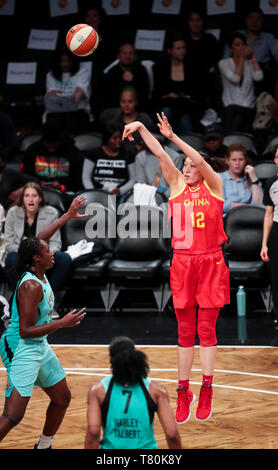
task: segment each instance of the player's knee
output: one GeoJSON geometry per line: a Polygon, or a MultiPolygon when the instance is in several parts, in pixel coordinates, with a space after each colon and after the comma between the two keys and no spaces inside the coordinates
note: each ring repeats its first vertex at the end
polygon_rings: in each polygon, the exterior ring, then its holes
{"type": "Polygon", "coordinates": [[[2,417],[6,418],[9,422],[12,427],[14,427],[18,425],[22,420],[23,419],[25,414],[25,409],[24,411],[15,413],[7,413],[3,412],[2,417]]]}
{"type": "Polygon", "coordinates": [[[198,326],[198,334],[200,342],[200,345],[204,347],[208,347],[215,346],[217,343],[217,339],[216,334],[215,327],[208,322],[200,322],[198,326]]]}
{"type": "Polygon", "coordinates": [[[53,400],[51,400],[51,405],[60,408],[68,408],[69,405],[71,401],[71,393],[69,389],[67,389],[56,398],[53,400]]]}
{"type": "Polygon", "coordinates": [[[188,323],[184,322],[180,322],[178,328],[178,344],[183,347],[189,347],[194,346],[195,342],[195,337],[196,333],[195,328],[189,325],[188,323]]]}

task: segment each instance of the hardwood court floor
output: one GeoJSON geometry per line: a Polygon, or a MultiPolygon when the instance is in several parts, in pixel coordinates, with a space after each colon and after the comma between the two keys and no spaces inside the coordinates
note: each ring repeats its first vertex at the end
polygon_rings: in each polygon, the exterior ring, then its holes
{"type": "MultiPolygon", "coordinates": [[[[278,352],[276,348],[266,347],[234,347],[219,347],[214,380],[214,392],[213,415],[208,421],[201,423],[194,419],[197,402],[193,405],[191,418],[187,423],[178,427],[181,435],[184,449],[278,449],[277,430],[278,361],[278,352]]],[[[86,398],[89,387],[110,372],[108,363],[107,346],[98,345],[70,346],[52,346],[68,373],[68,381],[72,394],[72,401],[60,430],[55,439],[53,449],[83,449],[86,426],[86,398]]],[[[36,388],[31,399],[24,419],[0,444],[0,449],[32,449],[42,430],[48,399],[40,389],[36,388]]],[[[147,353],[151,370],[149,375],[152,379],[157,380],[167,388],[173,410],[175,410],[176,394],[176,346],[136,346],[147,353]]],[[[198,399],[201,376],[199,358],[199,349],[197,346],[191,379],[191,388],[198,399]]],[[[168,448],[157,416],[155,422],[155,432],[160,450],[168,448]]],[[[0,367],[0,408],[3,408],[6,377],[5,369],[0,367]]]]}

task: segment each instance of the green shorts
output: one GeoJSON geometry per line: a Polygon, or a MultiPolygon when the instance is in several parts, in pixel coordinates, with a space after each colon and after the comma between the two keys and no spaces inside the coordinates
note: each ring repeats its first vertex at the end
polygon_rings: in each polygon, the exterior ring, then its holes
{"type": "Polygon", "coordinates": [[[20,339],[14,345],[11,337],[8,337],[4,334],[1,339],[0,344],[0,353],[4,364],[7,370],[7,383],[5,397],[9,397],[14,387],[22,397],[31,397],[33,392],[34,385],[44,388],[51,387],[66,377],[66,374],[62,366],[57,357],[50,347],[46,339],[41,341],[30,339],[20,339]]]}

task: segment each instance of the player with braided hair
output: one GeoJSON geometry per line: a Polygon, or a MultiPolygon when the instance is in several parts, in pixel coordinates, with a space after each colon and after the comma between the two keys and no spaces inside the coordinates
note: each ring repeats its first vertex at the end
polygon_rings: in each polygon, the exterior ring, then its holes
{"type": "Polygon", "coordinates": [[[40,386],[50,398],[50,403],[47,409],[45,423],[39,443],[35,445],[35,449],[44,449],[51,448],[52,441],[62,422],[71,398],[70,391],[67,384],[65,371],[47,342],[47,335],[61,328],[77,326],[85,316],[85,309],[71,311],[62,318],[53,322],[52,319],[54,303],[54,295],[44,271],[53,265],[53,253],[49,248],[48,241],[59,228],[71,219],[86,216],[79,214],[78,210],[85,202],[85,198],[77,197],[73,201],[68,211],[46,228],[36,237],[27,238],[22,241],[18,250],[19,260],[17,266],[17,282],[12,299],[11,318],[9,326],[0,339],[0,352],[2,360],[7,370],[7,382],[3,414],[0,418],[0,441],[6,436],[9,431],[21,421],[33,391],[34,384],[40,386]]]}

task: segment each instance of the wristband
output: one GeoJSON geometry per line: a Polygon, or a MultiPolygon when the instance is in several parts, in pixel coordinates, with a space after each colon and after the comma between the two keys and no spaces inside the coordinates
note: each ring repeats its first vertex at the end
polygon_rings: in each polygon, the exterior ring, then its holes
{"type": "Polygon", "coordinates": [[[259,179],[255,180],[257,181],[251,182],[252,186],[254,184],[259,184],[259,179]]]}
{"type": "Polygon", "coordinates": [[[258,60],[254,57],[253,56],[251,60],[254,62],[256,62],[258,60]]]}

